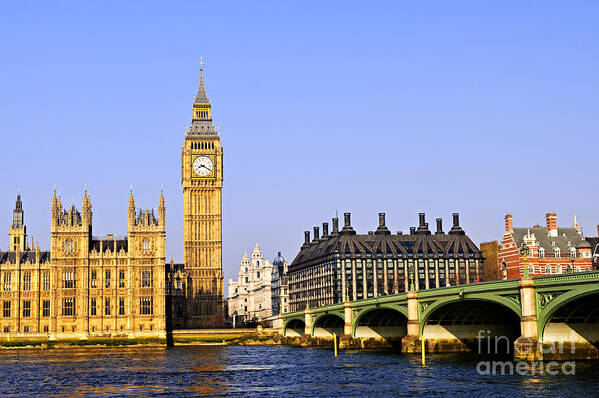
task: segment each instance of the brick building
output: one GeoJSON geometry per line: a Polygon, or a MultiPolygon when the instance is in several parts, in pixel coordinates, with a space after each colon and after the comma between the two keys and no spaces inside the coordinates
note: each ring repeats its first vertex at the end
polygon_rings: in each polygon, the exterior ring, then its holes
{"type": "Polygon", "coordinates": [[[524,276],[525,258],[522,252],[524,246],[528,252],[526,256],[530,275],[535,276],[549,274],[559,274],[569,272],[575,272],[588,271],[592,269],[592,251],[591,244],[582,236],[579,225],[574,221],[573,227],[558,228],[556,213],[546,213],[546,227],[537,226],[518,228],[513,228],[513,218],[511,214],[505,215],[505,231],[498,252],[498,260],[501,271],[501,278],[516,278],[524,276]]]}
{"type": "Polygon", "coordinates": [[[502,279],[502,274],[500,265],[498,260],[498,256],[499,242],[496,240],[488,242],[484,242],[480,244],[480,249],[482,253],[484,259],[483,268],[483,275],[481,279],[485,281],[496,280],[502,279]]]}

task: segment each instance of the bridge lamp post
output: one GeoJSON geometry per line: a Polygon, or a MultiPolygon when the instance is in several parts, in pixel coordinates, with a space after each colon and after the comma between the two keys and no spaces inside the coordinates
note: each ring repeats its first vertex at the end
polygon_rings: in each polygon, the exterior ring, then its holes
{"type": "Polygon", "coordinates": [[[412,264],[409,265],[410,283],[410,290],[413,291],[415,290],[415,283],[414,279],[415,269],[414,271],[415,266],[413,262],[412,264]]]}
{"type": "Polygon", "coordinates": [[[520,252],[523,257],[524,261],[524,278],[528,278],[529,276],[529,271],[527,259],[530,252],[530,251],[526,243],[522,243],[521,249],[520,252]]]}
{"type": "Polygon", "coordinates": [[[574,267],[574,263],[575,261],[573,258],[571,261],[571,265],[568,265],[568,266],[566,270],[567,273],[569,273],[573,272],[574,267]]]}

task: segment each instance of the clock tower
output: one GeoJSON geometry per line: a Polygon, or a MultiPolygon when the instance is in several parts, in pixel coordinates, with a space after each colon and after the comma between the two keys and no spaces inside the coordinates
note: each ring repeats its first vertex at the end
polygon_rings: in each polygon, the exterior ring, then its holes
{"type": "Polygon", "coordinates": [[[224,325],[223,302],[222,243],[222,211],[223,153],[219,135],[212,123],[211,105],[205,90],[203,78],[203,63],[201,63],[200,82],[193,105],[192,122],[186,132],[182,153],[182,184],[184,199],[184,266],[188,275],[186,291],[185,325],[189,328],[218,327],[224,325]]]}

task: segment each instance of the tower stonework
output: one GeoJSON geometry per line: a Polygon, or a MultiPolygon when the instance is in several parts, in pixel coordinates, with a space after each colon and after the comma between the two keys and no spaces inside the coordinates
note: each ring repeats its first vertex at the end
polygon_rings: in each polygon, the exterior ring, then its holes
{"type": "Polygon", "coordinates": [[[217,327],[224,325],[223,304],[223,294],[224,286],[222,268],[222,211],[223,153],[219,135],[212,123],[211,105],[204,86],[202,66],[199,86],[192,108],[192,122],[187,131],[182,149],[182,184],[184,199],[184,267],[188,274],[185,326],[189,328],[217,327]]]}

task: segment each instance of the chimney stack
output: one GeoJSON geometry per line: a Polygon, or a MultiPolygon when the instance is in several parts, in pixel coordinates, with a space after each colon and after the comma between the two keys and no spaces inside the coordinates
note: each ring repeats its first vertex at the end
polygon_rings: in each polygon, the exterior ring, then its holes
{"type": "Polygon", "coordinates": [[[414,227],[410,227],[410,235],[414,235],[416,230],[416,228],[414,227]]]}
{"type": "Polygon", "coordinates": [[[546,214],[546,219],[547,231],[549,236],[555,237],[558,235],[557,226],[557,217],[556,213],[552,212],[546,214]]]}
{"type": "Polygon", "coordinates": [[[347,234],[355,235],[356,231],[352,228],[351,223],[351,213],[344,213],[344,224],[345,224],[342,230],[342,233],[347,234]]]}
{"type": "Polygon", "coordinates": [[[450,231],[449,230],[449,234],[454,235],[464,235],[465,233],[462,229],[459,224],[459,213],[454,213],[452,214],[453,220],[453,225],[450,231]]]}
{"type": "Polygon", "coordinates": [[[303,245],[302,248],[302,249],[307,248],[310,244],[310,232],[308,231],[304,231],[305,240],[303,245]]]}
{"type": "Polygon", "coordinates": [[[444,234],[443,230],[442,229],[442,218],[436,218],[436,220],[437,230],[435,234],[444,234]]]}
{"type": "Polygon", "coordinates": [[[508,233],[513,233],[513,216],[510,214],[506,214],[505,217],[505,232],[508,233]]]}
{"type": "Polygon", "coordinates": [[[327,222],[324,222],[322,225],[322,238],[324,239],[328,238],[329,234],[329,231],[328,226],[329,226],[327,222]]]}
{"type": "Polygon", "coordinates": [[[380,235],[389,235],[391,234],[390,230],[386,227],[385,222],[385,213],[380,213],[378,214],[379,218],[379,225],[376,231],[375,230],[375,234],[380,235]]]}
{"type": "Polygon", "coordinates": [[[319,227],[313,227],[314,235],[313,243],[318,243],[320,237],[319,236],[319,227]]]}
{"type": "Polygon", "coordinates": [[[599,237],[599,223],[597,226],[597,234],[599,237]]]}
{"type": "Polygon", "coordinates": [[[419,213],[419,227],[424,227],[425,221],[425,213],[419,213]]]}
{"type": "Polygon", "coordinates": [[[339,219],[336,217],[332,219],[332,222],[333,228],[331,236],[337,236],[339,233],[339,219]]]}

